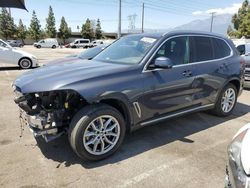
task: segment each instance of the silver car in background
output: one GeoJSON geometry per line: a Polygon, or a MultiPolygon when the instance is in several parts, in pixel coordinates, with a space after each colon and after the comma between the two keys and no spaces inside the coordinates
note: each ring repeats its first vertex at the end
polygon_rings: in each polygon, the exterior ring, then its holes
{"type": "Polygon", "coordinates": [[[229,158],[227,167],[226,172],[226,182],[225,187],[228,188],[250,188],[250,123],[249,123],[237,132],[228,148],[228,156],[229,158]]]}

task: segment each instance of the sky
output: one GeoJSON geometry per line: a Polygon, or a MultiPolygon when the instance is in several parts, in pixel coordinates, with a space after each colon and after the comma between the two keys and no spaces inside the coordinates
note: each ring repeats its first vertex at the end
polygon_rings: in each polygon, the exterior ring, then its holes
{"type": "MultiPolygon", "coordinates": [[[[122,0],[122,30],[128,30],[129,26],[129,21],[128,16],[136,14],[135,21],[135,26],[137,29],[141,29],[142,9],[142,3],[145,3],[145,17],[144,28],[157,30],[158,29],[166,29],[173,28],[180,25],[185,24],[193,20],[200,19],[204,19],[210,17],[210,12],[216,12],[217,15],[222,14],[235,14],[243,1],[244,0],[168,0],[122,0]]],[[[119,0],[25,0],[26,6],[29,12],[19,9],[11,9],[11,14],[17,24],[20,18],[28,28],[32,15],[32,11],[35,10],[38,18],[43,28],[46,26],[46,18],[48,15],[48,9],[51,4],[55,15],[57,28],[59,27],[61,18],[63,15],[72,31],[77,31],[77,26],[81,27],[87,18],[93,20],[100,19],[101,21],[102,29],[106,32],[116,32],[118,27],[118,10],[119,0]]]]}

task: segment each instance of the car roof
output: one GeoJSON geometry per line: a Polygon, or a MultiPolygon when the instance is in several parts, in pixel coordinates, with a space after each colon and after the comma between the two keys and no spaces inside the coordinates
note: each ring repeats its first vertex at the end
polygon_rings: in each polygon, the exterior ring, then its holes
{"type": "Polygon", "coordinates": [[[183,35],[204,35],[216,37],[222,38],[226,39],[226,36],[225,36],[215,33],[204,31],[185,30],[173,30],[168,32],[162,33],[163,32],[155,33],[148,33],[138,34],[134,34],[137,35],[147,37],[157,38],[158,39],[166,36],[183,35]]]}
{"type": "Polygon", "coordinates": [[[172,35],[202,35],[213,36],[221,38],[226,38],[226,36],[219,34],[211,32],[204,31],[188,30],[172,30],[174,31],[170,31],[163,34],[163,36],[172,35]]]}

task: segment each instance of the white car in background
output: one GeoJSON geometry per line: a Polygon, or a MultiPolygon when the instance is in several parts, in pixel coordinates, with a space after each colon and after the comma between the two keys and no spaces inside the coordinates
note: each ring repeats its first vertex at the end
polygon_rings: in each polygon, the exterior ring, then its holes
{"type": "Polygon", "coordinates": [[[241,128],[238,132],[237,132],[228,148],[228,154],[229,160],[226,172],[227,173],[226,178],[226,183],[225,187],[228,188],[250,188],[250,123],[241,128]]]}
{"type": "Polygon", "coordinates": [[[38,62],[37,58],[33,55],[29,53],[25,52],[21,50],[16,49],[12,47],[7,43],[0,39],[0,63],[5,63],[17,65],[22,68],[25,69],[31,68],[32,67],[36,67],[39,65],[38,62]]]}
{"type": "Polygon", "coordinates": [[[34,47],[39,48],[50,48],[54,49],[58,47],[59,45],[57,39],[51,38],[48,38],[41,40],[38,42],[34,43],[34,47]]]}
{"type": "Polygon", "coordinates": [[[80,47],[84,48],[89,47],[90,41],[89,39],[76,39],[75,41],[69,44],[69,47],[74,48],[80,48],[80,47]]]}

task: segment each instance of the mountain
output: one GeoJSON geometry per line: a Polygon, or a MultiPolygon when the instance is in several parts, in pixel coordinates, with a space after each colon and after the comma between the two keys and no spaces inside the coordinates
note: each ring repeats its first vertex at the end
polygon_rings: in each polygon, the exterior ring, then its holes
{"type": "MultiPolygon", "coordinates": [[[[218,15],[214,17],[213,28],[213,32],[225,35],[227,34],[227,29],[229,25],[232,25],[231,21],[232,17],[233,16],[229,14],[226,14],[222,15],[218,15]]],[[[211,19],[212,18],[207,18],[209,19],[199,20],[195,20],[183,25],[179,26],[175,28],[173,29],[175,30],[193,30],[206,31],[210,31],[211,19]]]]}
{"type": "MultiPolygon", "coordinates": [[[[179,26],[175,28],[157,29],[152,29],[146,28],[144,29],[145,33],[156,33],[154,32],[164,33],[173,30],[193,30],[206,31],[210,31],[211,22],[211,18],[207,18],[207,19],[200,20],[202,19],[195,20],[183,25],[179,26]]],[[[213,26],[213,31],[214,33],[218,33],[224,35],[228,34],[227,33],[227,30],[229,25],[232,25],[231,21],[232,17],[232,15],[228,14],[224,14],[222,15],[218,15],[214,17],[213,26]]],[[[141,31],[140,29],[136,29],[132,31],[124,30],[121,31],[124,33],[140,33],[141,31]]]]}

